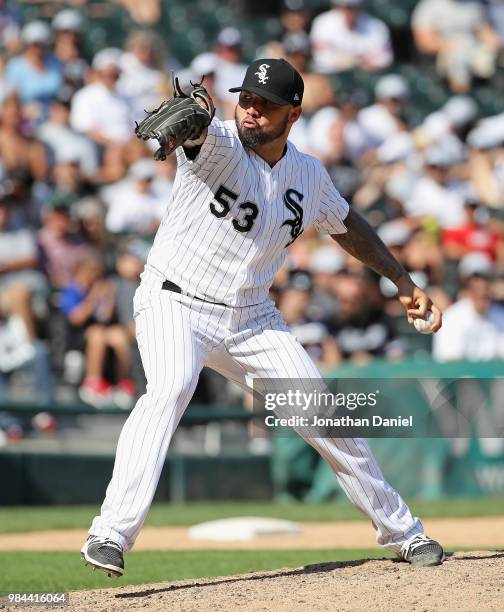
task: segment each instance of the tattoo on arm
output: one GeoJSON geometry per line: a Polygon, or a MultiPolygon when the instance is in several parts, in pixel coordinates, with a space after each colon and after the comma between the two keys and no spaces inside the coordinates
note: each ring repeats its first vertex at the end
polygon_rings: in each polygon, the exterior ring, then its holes
{"type": "Polygon", "coordinates": [[[395,282],[402,276],[407,274],[404,268],[394,257],[379,237],[375,231],[369,224],[359,213],[351,208],[345,222],[347,229],[347,233],[330,235],[343,249],[382,276],[384,276],[395,282]]]}

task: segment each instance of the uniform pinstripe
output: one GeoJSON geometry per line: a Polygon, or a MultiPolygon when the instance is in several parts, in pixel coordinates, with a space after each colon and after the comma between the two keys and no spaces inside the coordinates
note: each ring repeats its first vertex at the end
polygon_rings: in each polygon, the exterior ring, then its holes
{"type": "MultiPolygon", "coordinates": [[[[321,380],[319,371],[289,330],[268,294],[274,275],[285,259],[286,245],[313,222],[320,232],[336,234],[346,231],[343,221],[349,208],[318,161],[300,153],[289,142],[286,154],[272,169],[252,151],[242,147],[233,123],[214,120],[196,161],[189,160],[182,149],[177,150],[178,169],[172,198],[157,234],[134,302],[137,338],[148,383],[146,393],[138,401],[120,434],[113,474],[99,515],[94,520],[89,533],[110,538],[128,550],[133,546],[153,498],[172,435],[194,391],[202,367],[207,365],[250,391],[260,380],[281,378],[321,380]],[[161,284],[167,279],[181,286],[183,295],[163,290],[161,284]]],[[[424,530],[419,519],[413,516],[399,494],[386,482],[366,442],[360,439],[336,439],[310,438],[306,440],[326,459],[351,502],[370,518],[376,530],[378,543],[398,553],[404,542],[424,530]]]]}

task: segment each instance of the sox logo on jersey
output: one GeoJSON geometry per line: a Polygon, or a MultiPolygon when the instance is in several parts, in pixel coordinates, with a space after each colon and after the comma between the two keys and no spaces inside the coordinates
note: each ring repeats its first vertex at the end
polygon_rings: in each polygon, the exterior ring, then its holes
{"type": "Polygon", "coordinates": [[[304,195],[295,189],[288,189],[283,197],[284,204],[294,215],[294,220],[287,220],[282,223],[282,227],[286,225],[291,227],[291,237],[293,239],[284,246],[289,247],[303,231],[302,222],[303,224],[303,210],[300,204],[304,197],[304,195]],[[293,198],[294,194],[299,199],[299,203],[293,198]]]}

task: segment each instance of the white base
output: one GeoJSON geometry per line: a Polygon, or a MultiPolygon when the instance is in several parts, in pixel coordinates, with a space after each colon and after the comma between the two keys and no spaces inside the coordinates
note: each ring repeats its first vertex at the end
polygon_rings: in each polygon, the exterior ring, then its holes
{"type": "Polygon", "coordinates": [[[303,531],[301,525],[290,521],[278,519],[255,517],[237,517],[235,518],[223,519],[202,523],[194,526],[189,529],[189,538],[195,540],[234,541],[242,541],[251,540],[255,538],[282,535],[300,535],[303,531]]]}

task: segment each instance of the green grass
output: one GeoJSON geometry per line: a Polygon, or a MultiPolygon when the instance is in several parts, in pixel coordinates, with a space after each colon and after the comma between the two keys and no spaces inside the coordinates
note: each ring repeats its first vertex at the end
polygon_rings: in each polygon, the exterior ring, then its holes
{"type": "MultiPolygon", "coordinates": [[[[314,504],[289,503],[278,504],[267,502],[226,502],[179,504],[154,503],[149,515],[146,524],[153,526],[176,525],[189,525],[204,521],[237,516],[265,516],[297,521],[328,521],[357,519],[368,520],[358,512],[346,500],[332,503],[314,504]]],[[[99,510],[99,504],[91,506],[45,507],[8,507],[0,508],[0,533],[33,531],[47,529],[87,528],[93,517],[99,510]]],[[[454,499],[434,501],[410,502],[413,513],[424,518],[443,517],[497,516],[504,515],[504,500],[497,498],[454,499]]]]}
{"type": "Polygon", "coordinates": [[[297,567],[319,563],[374,558],[391,557],[388,553],[378,549],[346,550],[224,551],[146,551],[132,552],[126,556],[126,575],[118,580],[108,578],[104,573],[91,571],[89,567],[85,567],[78,554],[69,552],[0,552],[0,592],[39,591],[66,591],[151,583],[184,579],[232,575],[255,571],[273,570],[284,567],[297,567]]]}

